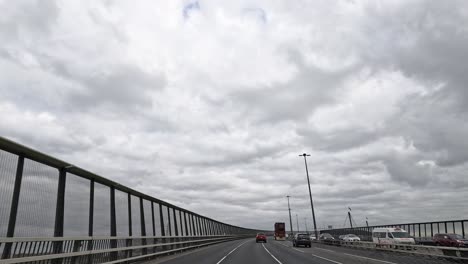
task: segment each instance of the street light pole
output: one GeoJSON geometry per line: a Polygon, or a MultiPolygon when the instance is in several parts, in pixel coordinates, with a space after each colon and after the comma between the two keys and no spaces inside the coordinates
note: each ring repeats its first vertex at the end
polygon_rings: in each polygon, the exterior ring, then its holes
{"type": "Polygon", "coordinates": [[[306,233],[309,234],[308,231],[307,220],[306,216],[304,219],[305,223],[306,233]]]}
{"type": "Polygon", "coordinates": [[[314,208],[313,203],[311,191],[310,182],[308,171],[306,156],[311,156],[308,154],[304,153],[298,156],[303,156],[304,158],[306,172],[308,184],[309,193],[311,206],[312,212],[313,221],[314,225],[314,232],[317,240],[319,238],[316,224],[316,222],[314,208]]]}
{"type": "Polygon", "coordinates": [[[300,232],[299,229],[300,231],[299,227],[298,216],[298,214],[296,214],[297,226],[297,230],[298,234],[300,232]]]}
{"type": "Polygon", "coordinates": [[[286,196],[288,201],[288,205],[289,215],[290,225],[291,235],[293,235],[293,228],[292,223],[291,212],[289,200],[290,196],[288,196],[290,195],[286,196]]]}

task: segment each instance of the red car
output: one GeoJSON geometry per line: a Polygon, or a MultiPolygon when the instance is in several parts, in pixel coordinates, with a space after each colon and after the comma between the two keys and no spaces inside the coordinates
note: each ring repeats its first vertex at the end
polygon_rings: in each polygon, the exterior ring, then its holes
{"type": "Polygon", "coordinates": [[[463,238],[461,235],[455,234],[435,234],[433,240],[436,246],[455,247],[467,247],[468,245],[468,240],[463,238]]]}
{"type": "Polygon", "coordinates": [[[267,243],[267,239],[265,234],[261,233],[258,233],[256,236],[256,242],[257,244],[260,240],[261,241],[265,243],[267,243]]]}

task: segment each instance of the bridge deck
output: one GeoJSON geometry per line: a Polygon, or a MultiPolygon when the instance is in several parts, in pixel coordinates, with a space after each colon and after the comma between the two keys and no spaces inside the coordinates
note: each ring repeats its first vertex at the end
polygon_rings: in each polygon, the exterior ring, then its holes
{"type": "Polygon", "coordinates": [[[449,261],[427,257],[415,256],[390,252],[381,252],[349,248],[337,247],[313,243],[312,248],[293,248],[291,241],[276,241],[269,239],[267,243],[255,243],[255,239],[243,239],[245,240],[233,241],[224,243],[197,250],[180,255],[166,257],[146,262],[145,264],[184,264],[188,263],[195,264],[201,263],[226,264],[245,263],[268,264],[356,264],[366,263],[371,264],[437,264],[454,263],[449,261]]]}

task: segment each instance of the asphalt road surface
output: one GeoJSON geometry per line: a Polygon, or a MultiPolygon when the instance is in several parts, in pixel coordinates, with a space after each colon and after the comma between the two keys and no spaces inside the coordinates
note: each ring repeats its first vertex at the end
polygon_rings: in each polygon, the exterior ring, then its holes
{"type": "Polygon", "coordinates": [[[145,263],[157,264],[161,263],[168,264],[253,264],[359,264],[435,264],[455,263],[443,260],[420,256],[415,256],[398,253],[374,251],[331,246],[313,243],[311,248],[306,248],[302,247],[298,248],[292,247],[292,243],[288,241],[275,241],[269,238],[267,243],[256,243],[254,238],[227,242],[176,255],[171,256],[152,261],[145,263]]]}

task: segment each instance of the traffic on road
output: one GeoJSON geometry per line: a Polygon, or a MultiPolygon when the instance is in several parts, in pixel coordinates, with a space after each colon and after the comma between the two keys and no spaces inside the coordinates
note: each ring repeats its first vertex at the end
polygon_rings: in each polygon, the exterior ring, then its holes
{"type": "Polygon", "coordinates": [[[207,264],[211,263],[216,264],[241,264],[246,263],[267,264],[364,264],[437,264],[454,263],[442,259],[428,258],[421,256],[416,256],[400,254],[395,254],[391,252],[383,252],[332,246],[318,243],[311,243],[311,247],[304,247],[298,248],[293,246],[294,241],[284,240],[276,240],[272,237],[267,238],[268,243],[256,243],[256,237],[252,238],[228,242],[191,251],[177,255],[170,256],[147,262],[145,264],[157,264],[161,263],[168,264],[207,264]]]}

